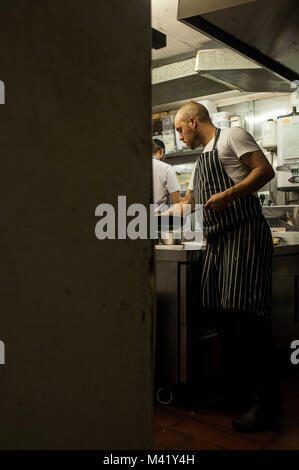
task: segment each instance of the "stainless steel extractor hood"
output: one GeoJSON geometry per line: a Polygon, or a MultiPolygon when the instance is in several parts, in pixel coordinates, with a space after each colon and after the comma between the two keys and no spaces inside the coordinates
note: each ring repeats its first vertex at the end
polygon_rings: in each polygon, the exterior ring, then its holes
{"type": "MultiPolygon", "coordinates": [[[[258,80],[274,80],[272,91],[281,91],[281,89],[275,90],[277,75],[289,81],[299,80],[299,30],[298,26],[299,10],[298,0],[203,0],[179,0],[178,9],[178,20],[216,40],[255,62],[264,68],[251,72],[256,75],[258,80]],[[272,71],[270,75],[261,77],[266,71],[272,71]]],[[[223,73],[219,73],[217,77],[223,79],[223,73]]],[[[232,82],[232,76],[228,81],[232,82]]]]}
{"type": "Polygon", "coordinates": [[[152,73],[152,106],[160,108],[169,105],[170,108],[176,104],[180,105],[178,102],[221,93],[222,94],[234,90],[247,93],[260,93],[277,92],[290,93],[290,82],[282,78],[227,48],[221,48],[219,49],[209,49],[197,51],[196,57],[153,68],[152,73]]]}
{"type": "Polygon", "coordinates": [[[202,76],[220,82],[227,84],[232,88],[238,89],[244,92],[250,92],[254,93],[261,92],[276,92],[289,93],[291,90],[289,81],[266,69],[258,65],[254,62],[227,48],[220,49],[202,50],[197,52],[195,70],[202,76]]]}

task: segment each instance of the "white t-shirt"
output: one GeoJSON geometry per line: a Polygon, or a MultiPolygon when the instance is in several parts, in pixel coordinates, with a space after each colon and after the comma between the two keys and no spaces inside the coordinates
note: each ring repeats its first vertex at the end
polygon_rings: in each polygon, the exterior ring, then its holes
{"type": "MultiPolygon", "coordinates": [[[[251,171],[247,166],[243,164],[240,158],[243,155],[250,152],[261,150],[260,148],[252,136],[243,129],[239,127],[235,127],[231,128],[227,128],[221,129],[221,132],[217,144],[218,155],[222,164],[228,175],[235,183],[237,183],[244,179],[251,171]]],[[[203,151],[206,152],[211,151],[213,148],[215,137],[205,146],[203,151]]],[[[195,165],[194,163],[188,189],[193,190],[193,182],[195,169],[195,165]]]]}
{"type": "Polygon", "coordinates": [[[180,191],[181,188],[179,183],[174,169],[170,165],[163,162],[153,157],[153,200],[154,204],[158,204],[158,208],[156,210],[162,211],[167,209],[167,204],[168,194],[178,191],[180,191]]]}

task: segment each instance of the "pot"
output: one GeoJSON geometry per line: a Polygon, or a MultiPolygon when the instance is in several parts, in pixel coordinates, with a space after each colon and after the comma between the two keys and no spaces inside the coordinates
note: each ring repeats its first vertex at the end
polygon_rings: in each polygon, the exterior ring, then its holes
{"type": "Polygon", "coordinates": [[[182,235],[181,230],[175,230],[171,231],[167,231],[161,232],[159,236],[159,240],[161,240],[162,244],[167,245],[177,245],[182,244],[182,235]]]}

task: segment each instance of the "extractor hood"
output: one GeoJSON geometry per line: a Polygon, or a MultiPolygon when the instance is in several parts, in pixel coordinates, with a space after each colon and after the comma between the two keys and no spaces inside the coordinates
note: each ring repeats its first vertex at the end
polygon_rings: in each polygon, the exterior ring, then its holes
{"type": "MultiPolygon", "coordinates": [[[[275,81],[278,76],[289,81],[299,80],[299,30],[298,26],[299,10],[299,4],[298,0],[179,0],[178,9],[178,20],[205,34],[253,61],[264,68],[253,71],[259,81],[268,80],[273,80],[273,91],[282,91],[279,89],[275,90],[275,81]],[[269,71],[270,75],[265,76],[265,72],[269,71]]],[[[230,72],[226,72],[226,77],[222,74],[218,74],[218,78],[232,82],[232,77],[227,77],[230,72]]],[[[213,74],[217,78],[217,72],[213,74]]],[[[292,92],[290,86],[288,92],[292,92]]]]}
{"type": "Polygon", "coordinates": [[[156,107],[169,105],[170,109],[176,103],[197,98],[218,94],[222,94],[234,90],[245,93],[290,93],[290,83],[287,79],[282,78],[227,48],[221,48],[219,49],[209,49],[197,51],[196,57],[157,67],[152,69],[152,105],[156,107]]]}
{"type": "Polygon", "coordinates": [[[202,50],[197,52],[195,70],[202,76],[228,85],[232,88],[237,89],[243,92],[251,92],[255,93],[262,92],[275,92],[289,93],[291,90],[289,81],[268,70],[252,61],[233,51],[227,48],[220,49],[202,50]]]}

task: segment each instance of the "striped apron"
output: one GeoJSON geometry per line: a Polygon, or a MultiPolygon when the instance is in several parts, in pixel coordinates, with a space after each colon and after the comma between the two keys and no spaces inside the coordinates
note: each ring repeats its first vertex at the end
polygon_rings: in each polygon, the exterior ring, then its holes
{"type": "MultiPolygon", "coordinates": [[[[261,316],[271,316],[271,291],[272,257],[273,247],[271,231],[266,220],[262,214],[261,206],[258,197],[251,194],[240,198],[230,203],[221,211],[203,209],[203,222],[204,232],[207,238],[207,246],[205,251],[201,291],[203,308],[244,311],[261,316]]],[[[202,153],[197,160],[194,178],[194,195],[195,203],[205,205],[212,195],[226,190],[235,184],[226,172],[218,156],[217,143],[220,133],[220,129],[216,129],[214,145],[212,151],[202,153]]]]}

